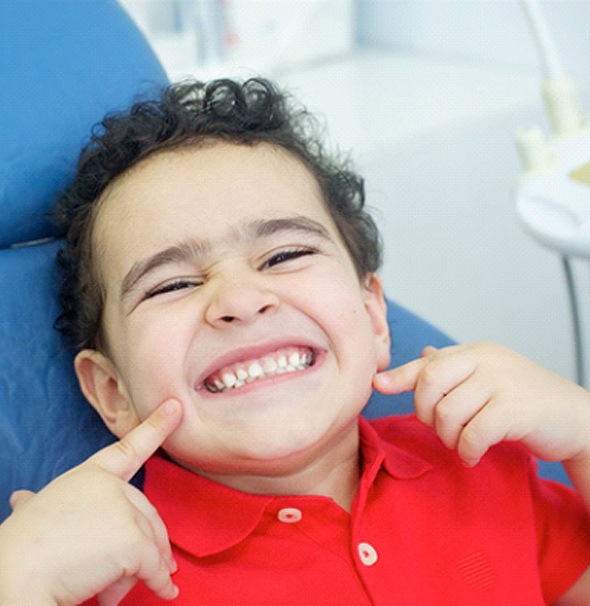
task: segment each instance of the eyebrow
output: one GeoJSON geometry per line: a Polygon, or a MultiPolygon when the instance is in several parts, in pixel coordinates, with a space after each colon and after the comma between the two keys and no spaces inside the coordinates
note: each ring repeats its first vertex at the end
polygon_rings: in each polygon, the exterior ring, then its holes
{"type": "MultiPolygon", "coordinates": [[[[169,247],[135,263],[123,279],[121,286],[121,299],[125,298],[134,288],[141,279],[154,270],[165,265],[184,262],[207,257],[211,253],[212,247],[211,242],[207,239],[198,240],[190,239],[169,247]]],[[[327,229],[320,223],[308,217],[302,216],[294,217],[252,221],[244,226],[239,226],[232,231],[236,237],[235,241],[251,241],[272,236],[277,233],[284,232],[298,232],[319,237],[323,240],[333,241],[327,229]]]]}

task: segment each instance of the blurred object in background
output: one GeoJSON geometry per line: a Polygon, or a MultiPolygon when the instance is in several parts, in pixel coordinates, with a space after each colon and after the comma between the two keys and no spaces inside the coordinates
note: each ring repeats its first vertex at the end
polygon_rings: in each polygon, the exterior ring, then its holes
{"type": "Polygon", "coordinates": [[[353,18],[353,0],[303,0],[297,3],[290,0],[119,0],[124,7],[139,25],[154,48],[173,80],[189,75],[205,78],[246,69],[251,72],[271,74],[345,55],[352,51],[354,41],[353,18]]]}

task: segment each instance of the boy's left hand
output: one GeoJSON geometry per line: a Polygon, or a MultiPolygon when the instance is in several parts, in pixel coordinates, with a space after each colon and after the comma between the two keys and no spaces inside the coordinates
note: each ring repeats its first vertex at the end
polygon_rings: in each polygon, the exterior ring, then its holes
{"type": "Polygon", "coordinates": [[[416,415],[425,423],[433,428],[447,447],[457,449],[459,455],[468,466],[476,465],[489,447],[502,441],[520,441],[537,457],[551,461],[564,461],[590,457],[590,393],[574,383],[536,364],[522,355],[501,346],[489,343],[475,343],[470,345],[455,346],[439,350],[427,346],[421,358],[375,376],[374,387],[383,393],[390,394],[414,390],[416,415]]]}

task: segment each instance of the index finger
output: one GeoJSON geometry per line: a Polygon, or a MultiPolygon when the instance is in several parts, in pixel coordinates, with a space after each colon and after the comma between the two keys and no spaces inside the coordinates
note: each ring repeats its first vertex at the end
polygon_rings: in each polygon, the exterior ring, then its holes
{"type": "Polygon", "coordinates": [[[385,394],[397,394],[415,390],[421,373],[427,362],[424,358],[420,358],[397,367],[380,373],[374,376],[373,386],[379,391],[385,394]]]}
{"type": "Polygon", "coordinates": [[[182,406],[177,400],[168,400],[161,405],[136,427],[120,440],[102,449],[89,458],[85,464],[92,464],[126,481],[130,480],[152,454],[156,451],[178,426],[182,418],[182,406]]]}

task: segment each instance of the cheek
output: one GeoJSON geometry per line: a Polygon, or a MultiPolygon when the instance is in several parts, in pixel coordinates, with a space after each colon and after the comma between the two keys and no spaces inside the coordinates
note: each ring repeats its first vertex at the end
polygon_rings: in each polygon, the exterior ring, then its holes
{"type": "Polygon", "coordinates": [[[315,317],[321,325],[339,354],[347,363],[352,364],[355,374],[371,379],[377,367],[377,353],[374,327],[366,308],[362,290],[355,275],[351,277],[346,274],[336,281],[332,274],[330,282],[319,282],[318,296],[315,303],[315,317]]]}
{"type": "Polygon", "coordinates": [[[139,322],[130,324],[125,335],[125,343],[133,346],[122,347],[120,365],[132,399],[140,415],[144,417],[166,399],[172,396],[179,397],[179,389],[184,383],[183,369],[185,368],[186,353],[188,345],[183,341],[183,334],[186,335],[187,331],[181,331],[171,320],[162,324],[139,322]]]}
{"type": "Polygon", "coordinates": [[[326,276],[326,280],[319,280],[315,301],[316,313],[322,317],[326,324],[338,332],[342,331],[348,333],[364,326],[368,319],[360,286],[355,277],[351,277],[345,274],[339,277],[335,276],[326,276]]]}

